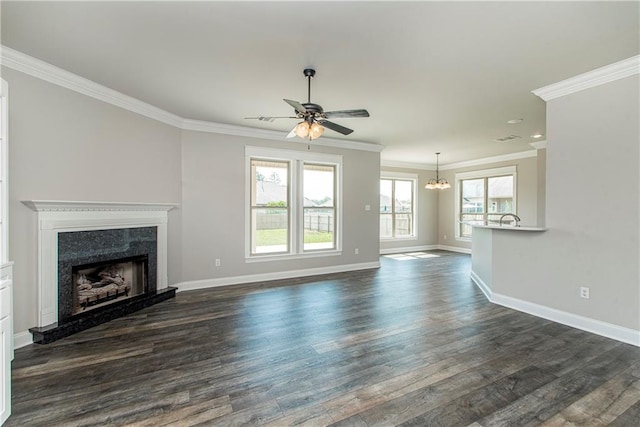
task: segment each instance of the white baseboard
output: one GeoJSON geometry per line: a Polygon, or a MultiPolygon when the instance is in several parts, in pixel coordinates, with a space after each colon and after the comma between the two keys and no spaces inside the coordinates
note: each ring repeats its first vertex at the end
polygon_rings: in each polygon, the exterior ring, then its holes
{"type": "Polygon", "coordinates": [[[360,270],[376,268],[380,268],[380,261],[342,265],[314,268],[268,273],[264,273],[248,275],[220,278],[200,280],[183,282],[171,285],[177,287],[177,292],[192,290],[249,283],[284,279],[317,275],[360,270]]]}
{"type": "Polygon", "coordinates": [[[425,251],[434,250],[438,249],[438,245],[422,245],[420,246],[416,246],[396,248],[392,248],[380,249],[380,253],[381,255],[401,253],[425,251]]]}
{"type": "Polygon", "coordinates": [[[33,343],[33,341],[32,334],[28,331],[24,331],[14,334],[13,339],[14,349],[18,349],[24,347],[33,343]]]}
{"type": "Polygon", "coordinates": [[[471,254],[471,250],[470,248],[456,247],[454,246],[438,245],[437,249],[455,252],[467,254],[471,254]]]}
{"type": "Polygon", "coordinates": [[[484,294],[487,299],[492,302],[493,302],[492,292],[488,285],[472,270],[471,273],[471,279],[484,294]]]}
{"type": "Polygon", "coordinates": [[[562,324],[609,338],[629,344],[640,347],[640,331],[620,326],[568,312],[541,305],[501,294],[493,293],[490,288],[473,270],[471,273],[471,279],[485,295],[490,302],[562,324]]]}

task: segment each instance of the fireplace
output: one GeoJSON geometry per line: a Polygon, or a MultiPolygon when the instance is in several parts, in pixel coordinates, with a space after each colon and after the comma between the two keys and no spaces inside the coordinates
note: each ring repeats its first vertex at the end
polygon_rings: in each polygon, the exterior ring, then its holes
{"type": "Polygon", "coordinates": [[[167,286],[167,213],[175,204],[160,204],[96,202],[27,201],[23,203],[38,212],[38,325],[30,329],[34,342],[45,344],[127,314],[175,296],[176,288],[167,286]]]}
{"type": "Polygon", "coordinates": [[[104,306],[111,303],[146,293],[148,286],[147,276],[148,256],[143,255],[102,262],[73,266],[72,271],[73,299],[73,315],[104,306]]]}
{"type": "Polygon", "coordinates": [[[110,304],[118,304],[129,298],[156,291],[157,237],[157,227],[138,227],[64,232],[58,233],[58,323],[64,323],[93,310],[101,309],[110,304]],[[134,278],[136,289],[133,290],[134,278]]]}

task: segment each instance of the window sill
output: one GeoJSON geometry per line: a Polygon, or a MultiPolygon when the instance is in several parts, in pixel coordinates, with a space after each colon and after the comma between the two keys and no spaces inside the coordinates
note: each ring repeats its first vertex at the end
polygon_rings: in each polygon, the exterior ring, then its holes
{"type": "Polygon", "coordinates": [[[262,255],[258,255],[250,256],[245,257],[245,263],[263,262],[276,261],[282,261],[299,259],[314,258],[332,256],[337,256],[342,255],[342,250],[332,250],[330,251],[318,251],[295,254],[262,255]]]}

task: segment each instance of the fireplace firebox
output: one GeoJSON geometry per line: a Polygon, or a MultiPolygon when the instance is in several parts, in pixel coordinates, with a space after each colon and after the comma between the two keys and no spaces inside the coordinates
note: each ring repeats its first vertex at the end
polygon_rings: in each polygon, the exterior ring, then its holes
{"type": "Polygon", "coordinates": [[[73,315],[139,295],[146,293],[147,286],[148,255],[143,255],[102,262],[72,266],[72,282],[74,286],[73,299],[73,315]]]}

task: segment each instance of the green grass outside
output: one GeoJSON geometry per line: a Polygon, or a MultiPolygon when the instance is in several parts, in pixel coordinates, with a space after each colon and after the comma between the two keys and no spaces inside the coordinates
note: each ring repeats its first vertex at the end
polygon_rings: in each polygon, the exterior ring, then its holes
{"type": "MultiPolygon", "coordinates": [[[[260,246],[285,245],[287,242],[287,229],[266,229],[264,230],[258,230],[256,234],[256,245],[260,246]]],[[[321,232],[306,230],[305,231],[304,239],[305,243],[329,243],[333,241],[333,233],[321,232]]]]}

